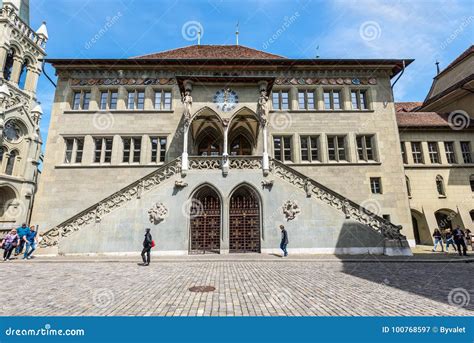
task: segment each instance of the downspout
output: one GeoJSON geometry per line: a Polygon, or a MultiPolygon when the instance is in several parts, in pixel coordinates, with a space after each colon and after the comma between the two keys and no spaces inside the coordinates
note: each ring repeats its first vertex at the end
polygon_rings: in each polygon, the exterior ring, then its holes
{"type": "Polygon", "coordinates": [[[402,63],[402,70],[401,72],[394,82],[391,86],[392,91],[393,89],[393,88],[397,82],[401,77],[404,73],[405,69],[405,60],[403,60],[402,63]]]}
{"type": "Polygon", "coordinates": [[[52,85],[56,88],[57,86],[54,81],[50,78],[48,74],[46,73],[45,66],[46,61],[44,59],[40,60],[42,61],[42,70],[47,79],[51,82],[52,85]]]}

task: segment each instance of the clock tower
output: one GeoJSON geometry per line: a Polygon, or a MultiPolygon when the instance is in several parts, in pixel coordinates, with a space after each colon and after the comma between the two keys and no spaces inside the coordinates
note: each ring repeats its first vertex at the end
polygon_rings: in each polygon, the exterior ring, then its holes
{"type": "Polygon", "coordinates": [[[28,223],[39,176],[38,167],[40,163],[42,142],[39,127],[42,111],[36,95],[37,84],[41,71],[42,60],[45,56],[45,48],[48,36],[45,22],[35,31],[30,28],[29,19],[29,0],[2,0],[0,4],[0,129],[2,133],[0,140],[0,231],[4,232],[23,223],[28,223]]]}

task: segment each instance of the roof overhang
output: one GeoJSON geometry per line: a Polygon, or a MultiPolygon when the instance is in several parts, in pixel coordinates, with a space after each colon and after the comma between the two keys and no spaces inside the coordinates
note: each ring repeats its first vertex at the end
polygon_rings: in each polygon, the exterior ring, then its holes
{"type": "Polygon", "coordinates": [[[52,64],[56,69],[79,68],[95,68],[106,67],[109,69],[116,69],[125,67],[129,68],[158,67],[174,67],[178,66],[182,67],[191,66],[211,67],[228,66],[240,66],[245,68],[252,67],[264,67],[280,69],[297,68],[305,69],[308,68],[313,69],[317,68],[326,69],[333,67],[340,69],[386,69],[390,70],[390,77],[393,78],[405,67],[412,63],[414,59],[46,59],[46,62],[52,64]]]}

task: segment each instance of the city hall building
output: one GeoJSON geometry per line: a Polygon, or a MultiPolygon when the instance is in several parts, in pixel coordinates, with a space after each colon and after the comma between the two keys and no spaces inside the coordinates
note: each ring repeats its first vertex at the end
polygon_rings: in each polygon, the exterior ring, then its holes
{"type": "MultiPolygon", "coordinates": [[[[463,129],[453,131],[447,118],[435,112],[447,110],[435,106],[447,96],[466,104],[465,111],[472,111],[472,67],[467,82],[444,80],[438,74],[439,90],[434,87],[424,104],[394,104],[392,85],[412,61],[393,59],[345,60],[335,59],[292,59],[238,45],[195,45],[127,59],[50,59],[58,78],[45,152],[44,164],[31,222],[40,226],[42,253],[54,254],[130,253],[140,251],[145,227],[150,227],[157,246],[154,250],[159,254],[228,253],[272,253],[278,251],[281,223],[289,231],[289,253],[315,253],[407,255],[414,244],[429,242],[434,226],[460,224],[463,228],[472,225],[473,169],[471,149],[474,137],[470,118],[463,129]],[[443,179],[443,196],[438,198],[439,176],[443,179]],[[454,95],[445,90],[454,88],[459,87],[454,95]]],[[[472,64],[472,50],[458,64],[464,69],[466,58],[472,64]]]]}

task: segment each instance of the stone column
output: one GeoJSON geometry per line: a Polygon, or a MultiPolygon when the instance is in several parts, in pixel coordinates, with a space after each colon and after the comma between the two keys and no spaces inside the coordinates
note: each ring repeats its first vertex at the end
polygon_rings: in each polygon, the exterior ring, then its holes
{"type": "Polygon", "coordinates": [[[182,164],[181,168],[181,172],[182,176],[185,176],[189,168],[188,159],[188,134],[190,123],[185,123],[183,127],[183,146],[182,159],[181,164],[182,164]]]}
{"type": "Polygon", "coordinates": [[[37,85],[38,80],[41,72],[37,68],[28,66],[27,69],[27,73],[25,85],[24,89],[29,92],[36,93],[37,85]]]}
{"type": "Polygon", "coordinates": [[[3,78],[3,71],[5,67],[6,60],[8,52],[7,48],[5,46],[1,46],[0,49],[0,71],[2,74],[0,77],[3,78]]]}
{"type": "Polygon", "coordinates": [[[224,176],[228,174],[229,170],[229,166],[228,147],[228,131],[229,127],[228,125],[228,121],[224,121],[224,136],[223,147],[222,166],[222,171],[224,176]]]}
{"type": "Polygon", "coordinates": [[[23,63],[22,59],[17,56],[14,56],[13,58],[13,62],[12,73],[10,78],[11,82],[18,84],[22,67],[23,63]]]}
{"type": "Polygon", "coordinates": [[[191,124],[191,116],[192,98],[191,93],[192,95],[192,82],[188,80],[184,80],[183,84],[185,91],[189,96],[190,102],[186,102],[186,97],[184,96],[182,100],[183,104],[183,118],[184,122],[183,131],[183,144],[182,161],[181,172],[182,176],[185,176],[189,168],[188,159],[188,134],[189,128],[191,124]]]}
{"type": "MultiPolygon", "coordinates": [[[[268,139],[267,135],[268,135],[267,131],[268,123],[269,118],[267,118],[268,114],[268,107],[271,100],[268,99],[266,102],[266,113],[265,113],[259,111],[263,111],[261,107],[257,106],[257,111],[260,118],[260,124],[262,127],[263,151],[262,162],[262,169],[265,176],[269,174],[269,166],[268,143],[268,139]]],[[[265,95],[267,94],[268,83],[265,81],[261,81],[259,84],[259,91],[265,95]]],[[[264,99],[260,96],[259,101],[260,103],[260,99],[264,99]]],[[[296,93],[297,95],[297,91],[295,87],[296,93]]],[[[291,99],[291,95],[289,94],[289,95],[291,99]]]]}

